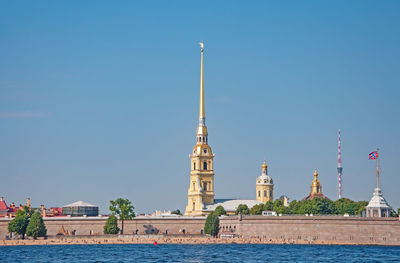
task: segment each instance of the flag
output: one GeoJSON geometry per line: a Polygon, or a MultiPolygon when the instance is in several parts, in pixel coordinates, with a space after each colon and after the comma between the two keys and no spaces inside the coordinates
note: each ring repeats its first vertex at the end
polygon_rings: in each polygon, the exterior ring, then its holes
{"type": "Polygon", "coordinates": [[[378,151],[374,151],[370,153],[369,154],[369,160],[373,160],[378,159],[378,151]]]}

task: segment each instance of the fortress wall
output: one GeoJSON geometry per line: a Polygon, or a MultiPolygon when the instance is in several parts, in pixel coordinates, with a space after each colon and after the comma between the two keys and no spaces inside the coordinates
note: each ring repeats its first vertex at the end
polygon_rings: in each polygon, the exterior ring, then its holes
{"type": "Polygon", "coordinates": [[[316,243],[362,244],[396,245],[400,245],[400,223],[399,218],[371,218],[353,217],[331,216],[315,216],[311,217],[301,216],[284,216],[280,217],[254,216],[243,216],[241,222],[238,216],[233,217],[227,217],[220,220],[221,233],[233,233],[246,238],[252,237],[270,240],[280,242],[295,242],[302,243],[310,241],[316,243]]]}
{"type": "MultiPolygon", "coordinates": [[[[243,216],[241,221],[237,215],[220,218],[221,233],[232,233],[244,238],[254,238],[277,242],[281,242],[333,244],[359,244],[400,245],[400,222],[398,218],[370,218],[331,216],[315,216],[311,217],[301,216],[283,216],[279,217],[269,216],[243,216]]],[[[205,223],[205,217],[158,218],[139,217],[125,222],[124,234],[172,234],[201,234],[205,223]]],[[[59,232],[62,226],[68,232],[75,231],[75,236],[102,235],[106,218],[89,217],[87,218],[45,218],[44,221],[48,230],[48,236],[54,236],[59,232]]],[[[0,218],[0,240],[9,234],[7,229],[9,220],[0,218]]]]}
{"type": "MultiPolygon", "coordinates": [[[[187,217],[173,218],[154,218],[138,217],[133,220],[128,220],[124,222],[124,234],[166,234],[164,233],[173,234],[201,234],[202,229],[204,228],[205,218],[200,217],[192,218],[187,217]]],[[[97,217],[89,217],[85,218],[79,217],[74,218],[44,218],[44,222],[46,226],[48,235],[51,236],[57,235],[63,227],[64,231],[75,232],[75,235],[80,236],[85,235],[102,235],[104,226],[107,218],[97,217]]],[[[8,227],[9,219],[0,219],[0,240],[5,238],[8,233],[8,227]]],[[[119,221],[119,226],[121,229],[121,221],[119,221]]]]}

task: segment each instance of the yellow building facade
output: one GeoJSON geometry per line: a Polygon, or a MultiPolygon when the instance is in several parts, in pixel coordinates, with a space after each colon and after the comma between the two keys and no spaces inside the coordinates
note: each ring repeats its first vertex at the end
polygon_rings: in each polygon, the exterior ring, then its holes
{"type": "Polygon", "coordinates": [[[188,192],[188,203],[186,207],[185,214],[187,216],[200,216],[208,214],[205,210],[205,205],[214,203],[214,182],[213,161],[214,155],[211,148],[208,144],[208,132],[205,123],[204,83],[204,65],[203,61],[204,45],[201,41],[200,45],[201,47],[201,66],[200,91],[199,125],[198,126],[196,136],[196,143],[189,157],[191,161],[190,182],[188,192]]]}
{"type": "Polygon", "coordinates": [[[273,201],[273,190],[274,186],[272,178],[268,175],[268,166],[265,161],[262,165],[262,174],[257,178],[256,183],[256,197],[257,201],[264,203],[268,202],[269,201],[273,201]]]}

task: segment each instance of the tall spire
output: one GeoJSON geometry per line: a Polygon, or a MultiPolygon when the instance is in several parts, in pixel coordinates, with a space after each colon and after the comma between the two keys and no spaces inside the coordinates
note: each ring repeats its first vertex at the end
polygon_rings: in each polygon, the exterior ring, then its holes
{"type": "Polygon", "coordinates": [[[204,45],[203,41],[199,43],[199,44],[201,48],[201,69],[200,88],[200,100],[199,119],[199,123],[203,125],[205,124],[205,115],[204,96],[204,70],[203,57],[204,45]]]}

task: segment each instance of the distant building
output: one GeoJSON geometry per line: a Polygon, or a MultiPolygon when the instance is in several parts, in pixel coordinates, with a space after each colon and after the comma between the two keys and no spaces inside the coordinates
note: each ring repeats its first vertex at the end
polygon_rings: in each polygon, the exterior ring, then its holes
{"type": "Polygon", "coordinates": [[[215,199],[215,202],[212,204],[206,205],[204,212],[208,214],[212,212],[219,206],[225,207],[224,208],[228,215],[234,215],[239,205],[243,204],[248,206],[249,209],[253,207],[255,205],[261,204],[263,203],[257,200],[252,200],[232,199],[215,199]]]}
{"type": "Polygon", "coordinates": [[[63,215],[63,211],[62,208],[58,207],[52,207],[48,209],[45,208],[44,205],[41,205],[40,207],[40,211],[42,215],[42,217],[65,217],[65,215],[63,215]]]}
{"type": "Polygon", "coordinates": [[[367,207],[366,208],[366,216],[369,217],[390,217],[390,214],[391,208],[383,196],[381,189],[379,187],[375,187],[373,195],[367,207]]]}
{"type": "Polygon", "coordinates": [[[289,199],[286,195],[282,195],[279,199],[280,199],[285,207],[288,207],[289,205],[289,199]]]}
{"type": "MultiPolygon", "coordinates": [[[[14,217],[16,212],[19,210],[23,210],[24,208],[24,207],[21,203],[18,208],[15,205],[13,201],[10,205],[11,206],[8,206],[4,199],[4,197],[1,197],[0,202],[0,218],[8,217],[10,218],[14,217]]],[[[25,206],[29,207],[29,209],[31,208],[30,203],[30,198],[28,198],[25,206]]]]}
{"type": "Polygon", "coordinates": [[[98,206],[92,205],[82,201],[78,201],[71,204],[62,207],[62,213],[63,215],[76,216],[98,216],[99,214],[99,210],[98,206]]]}
{"type": "Polygon", "coordinates": [[[323,195],[322,190],[322,185],[318,179],[318,174],[317,169],[315,169],[314,176],[314,180],[312,181],[310,194],[302,200],[311,200],[317,197],[325,199],[329,199],[327,197],[323,195]]]}
{"type": "Polygon", "coordinates": [[[274,186],[272,178],[268,175],[268,166],[264,159],[264,163],[262,165],[262,173],[256,180],[256,199],[260,202],[265,203],[269,201],[273,201],[273,190],[274,186]]]}

